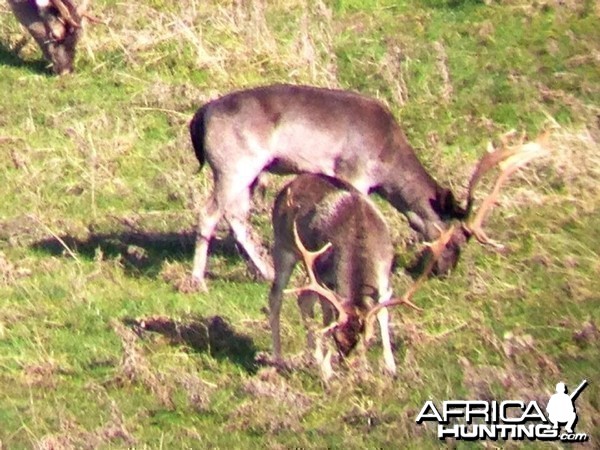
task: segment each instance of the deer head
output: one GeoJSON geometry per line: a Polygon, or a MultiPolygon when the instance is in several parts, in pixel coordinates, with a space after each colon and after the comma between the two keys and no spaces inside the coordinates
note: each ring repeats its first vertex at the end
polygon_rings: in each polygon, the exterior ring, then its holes
{"type": "MultiPolygon", "coordinates": [[[[547,154],[544,146],[548,133],[544,133],[534,141],[523,143],[523,136],[518,144],[511,146],[507,145],[504,139],[502,147],[496,150],[490,146],[487,152],[478,162],[469,181],[468,188],[466,206],[460,207],[450,192],[440,195],[440,203],[448,212],[447,217],[461,224],[453,229],[454,230],[441,254],[437,256],[431,272],[435,274],[445,274],[456,265],[460,255],[461,247],[474,236],[480,243],[498,248],[503,246],[488,238],[483,229],[484,221],[496,204],[501,189],[511,175],[534,159],[547,154]],[[481,205],[477,211],[473,211],[476,187],[482,178],[495,167],[500,167],[500,172],[490,194],[482,201],[481,205]]],[[[431,250],[427,247],[421,255],[417,266],[423,267],[425,261],[431,258],[431,250]]]]}
{"type": "Polygon", "coordinates": [[[497,201],[500,190],[511,175],[534,159],[547,154],[543,144],[546,138],[546,133],[535,141],[489,152],[479,161],[469,183],[467,204],[463,220],[458,223],[451,224],[446,230],[438,229],[439,237],[434,242],[426,244],[426,249],[423,255],[425,262],[421,275],[413,282],[401,297],[395,297],[378,304],[365,314],[356,308],[351,302],[340,297],[334,292],[319,283],[314,272],[314,265],[317,259],[331,248],[331,243],[317,251],[311,252],[306,249],[299,236],[295,222],[294,227],[295,244],[301,255],[310,282],[302,287],[285,291],[291,293],[301,293],[307,291],[312,291],[318,294],[330,304],[338,313],[338,319],[321,331],[323,336],[332,335],[341,356],[347,356],[357,344],[361,337],[368,343],[373,335],[373,325],[375,317],[381,309],[402,305],[421,311],[412,301],[414,295],[448,252],[455,252],[454,246],[462,239],[467,240],[473,235],[480,243],[498,248],[499,244],[488,238],[483,228],[483,222],[497,201]],[[474,194],[475,188],[483,176],[497,165],[501,169],[491,192],[483,201],[478,209],[473,213],[474,194]]]}
{"type": "Polygon", "coordinates": [[[72,72],[77,43],[81,37],[84,19],[88,19],[93,22],[100,22],[86,13],[88,0],[84,0],[78,7],[72,0],[7,0],[19,22],[27,28],[42,50],[45,58],[51,63],[53,72],[60,75],[72,72]]]}

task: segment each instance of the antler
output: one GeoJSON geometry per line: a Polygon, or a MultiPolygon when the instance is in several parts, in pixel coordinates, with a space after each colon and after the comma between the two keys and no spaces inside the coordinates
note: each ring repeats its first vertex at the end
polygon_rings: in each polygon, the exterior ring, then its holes
{"type": "Polygon", "coordinates": [[[88,0],[84,0],[78,9],[78,11],[83,23],[83,19],[87,19],[90,23],[95,24],[100,24],[107,25],[107,22],[92,15],[88,12],[88,5],[89,1],[88,0]]]}
{"type": "Polygon", "coordinates": [[[71,11],[76,11],[76,7],[71,0],[50,0],[50,3],[57,9],[62,20],[72,27],[75,28],[81,28],[81,23],[76,22],[72,16],[71,11]]]}
{"type": "MultiPolygon", "coordinates": [[[[513,173],[534,159],[547,153],[542,145],[549,134],[545,133],[535,141],[523,144],[507,149],[487,153],[479,162],[469,182],[468,194],[467,213],[470,213],[473,201],[473,192],[480,179],[490,170],[497,165],[501,167],[501,172],[497,179],[491,194],[485,199],[472,220],[462,226],[482,243],[498,245],[488,238],[482,228],[483,221],[495,203],[501,187],[513,173]]],[[[447,246],[457,226],[453,224],[445,231],[440,230],[440,235],[437,240],[426,245],[431,249],[431,254],[421,275],[408,289],[402,297],[394,298],[378,304],[368,312],[365,322],[366,329],[365,334],[367,342],[372,335],[373,326],[373,320],[378,312],[383,308],[387,308],[402,304],[406,305],[418,311],[423,311],[412,302],[412,298],[431,272],[436,262],[447,246]]]]}
{"type": "Polygon", "coordinates": [[[327,327],[323,332],[324,334],[328,332],[332,329],[344,323],[348,320],[348,314],[343,305],[337,297],[335,293],[329,289],[321,285],[316,278],[314,271],[314,264],[317,258],[330,249],[332,245],[330,242],[319,250],[315,251],[308,251],[302,242],[297,229],[296,221],[294,219],[293,226],[295,244],[303,259],[304,266],[309,278],[309,283],[303,287],[285,290],[284,293],[300,293],[310,291],[317,293],[331,304],[339,312],[338,321],[327,327]]]}
{"type": "Polygon", "coordinates": [[[545,133],[535,141],[522,144],[507,149],[490,152],[485,155],[479,162],[469,182],[467,211],[470,211],[473,201],[473,195],[475,187],[481,178],[490,170],[495,166],[499,166],[501,171],[490,194],[485,198],[475,216],[469,221],[463,224],[464,229],[472,235],[474,235],[479,242],[495,246],[497,248],[502,248],[503,246],[489,239],[483,229],[483,223],[487,215],[496,203],[501,188],[511,175],[537,157],[547,154],[547,152],[542,145],[546,140],[548,133],[545,133]]]}
{"type": "Polygon", "coordinates": [[[81,28],[83,24],[83,20],[87,19],[89,22],[97,24],[105,24],[105,22],[92,15],[87,11],[88,9],[89,0],[83,0],[78,8],[72,0],[49,0],[50,3],[57,9],[62,20],[73,28],[81,28]],[[79,22],[76,21],[73,17],[74,14],[80,17],[79,22]]]}
{"type": "Polygon", "coordinates": [[[407,290],[401,298],[394,298],[378,304],[370,310],[365,320],[366,326],[366,331],[367,342],[372,334],[372,323],[376,315],[381,309],[403,304],[408,306],[420,312],[424,311],[412,302],[412,298],[417,291],[430,274],[433,268],[435,263],[445,249],[455,230],[455,225],[451,225],[448,229],[444,231],[440,230],[440,235],[436,241],[425,244],[430,248],[431,254],[428,259],[427,263],[422,273],[407,290]]]}

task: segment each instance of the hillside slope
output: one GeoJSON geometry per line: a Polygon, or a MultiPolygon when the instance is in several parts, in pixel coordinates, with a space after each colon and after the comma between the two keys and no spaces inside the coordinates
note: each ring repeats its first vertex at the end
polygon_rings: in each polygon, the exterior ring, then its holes
{"type": "MultiPolygon", "coordinates": [[[[74,75],[58,78],[49,74],[33,41],[23,43],[23,30],[0,2],[0,434],[0,448],[151,448],[252,447],[439,448],[434,427],[414,423],[424,402],[456,399],[537,400],[544,405],[560,380],[573,388],[586,378],[591,383],[577,400],[578,430],[592,436],[586,447],[595,448],[600,438],[600,254],[600,12],[597,1],[339,0],[162,1],[130,2],[94,0],[91,12],[106,23],[89,26],[82,41],[74,75]],[[379,372],[381,350],[375,344],[369,352],[370,373],[353,360],[327,388],[322,386],[316,369],[303,364],[297,355],[304,349],[304,334],[293,298],[284,305],[282,339],[293,370],[279,372],[261,363],[261,353],[270,351],[270,335],[265,311],[268,284],[255,281],[223,228],[210,259],[210,293],[186,295],[175,288],[190,269],[197,209],[211,189],[210,168],[198,173],[186,126],[196,109],[207,100],[235,89],[275,82],[304,83],[355,90],[387,102],[427,168],[462,199],[477,157],[513,128],[531,138],[550,128],[549,155],[514,178],[487,224],[490,236],[506,245],[506,252],[495,252],[472,241],[449,278],[430,280],[414,298],[424,313],[398,308],[391,313],[399,375],[392,381],[379,372]]],[[[420,250],[403,217],[378,200],[392,228],[400,266],[394,274],[394,291],[401,294],[411,280],[402,268],[420,250]]],[[[281,178],[273,177],[264,201],[258,198],[252,220],[270,242],[269,210],[281,178]]]]}

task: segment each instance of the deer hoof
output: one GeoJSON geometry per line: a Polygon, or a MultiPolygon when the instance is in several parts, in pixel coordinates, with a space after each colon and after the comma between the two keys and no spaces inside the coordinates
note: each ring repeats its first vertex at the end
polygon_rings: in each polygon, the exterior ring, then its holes
{"type": "Polygon", "coordinates": [[[270,283],[274,281],[275,278],[274,273],[274,269],[271,267],[266,267],[262,270],[252,263],[248,268],[248,273],[251,278],[255,281],[262,281],[270,283]]]}
{"type": "Polygon", "coordinates": [[[178,281],[175,286],[178,292],[186,294],[197,293],[207,293],[208,289],[205,280],[196,278],[191,275],[189,275],[178,281]]]}
{"type": "Polygon", "coordinates": [[[392,379],[396,379],[397,377],[397,373],[395,365],[394,367],[388,366],[387,365],[383,367],[383,371],[386,376],[392,379]]]}

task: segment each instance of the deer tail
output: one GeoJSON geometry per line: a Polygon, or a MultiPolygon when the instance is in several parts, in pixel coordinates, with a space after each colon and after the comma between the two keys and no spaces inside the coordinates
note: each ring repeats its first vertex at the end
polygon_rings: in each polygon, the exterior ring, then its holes
{"type": "Polygon", "coordinates": [[[200,168],[202,168],[206,160],[205,155],[205,108],[201,107],[195,114],[190,123],[190,131],[191,139],[195,154],[200,164],[200,168]]]}

